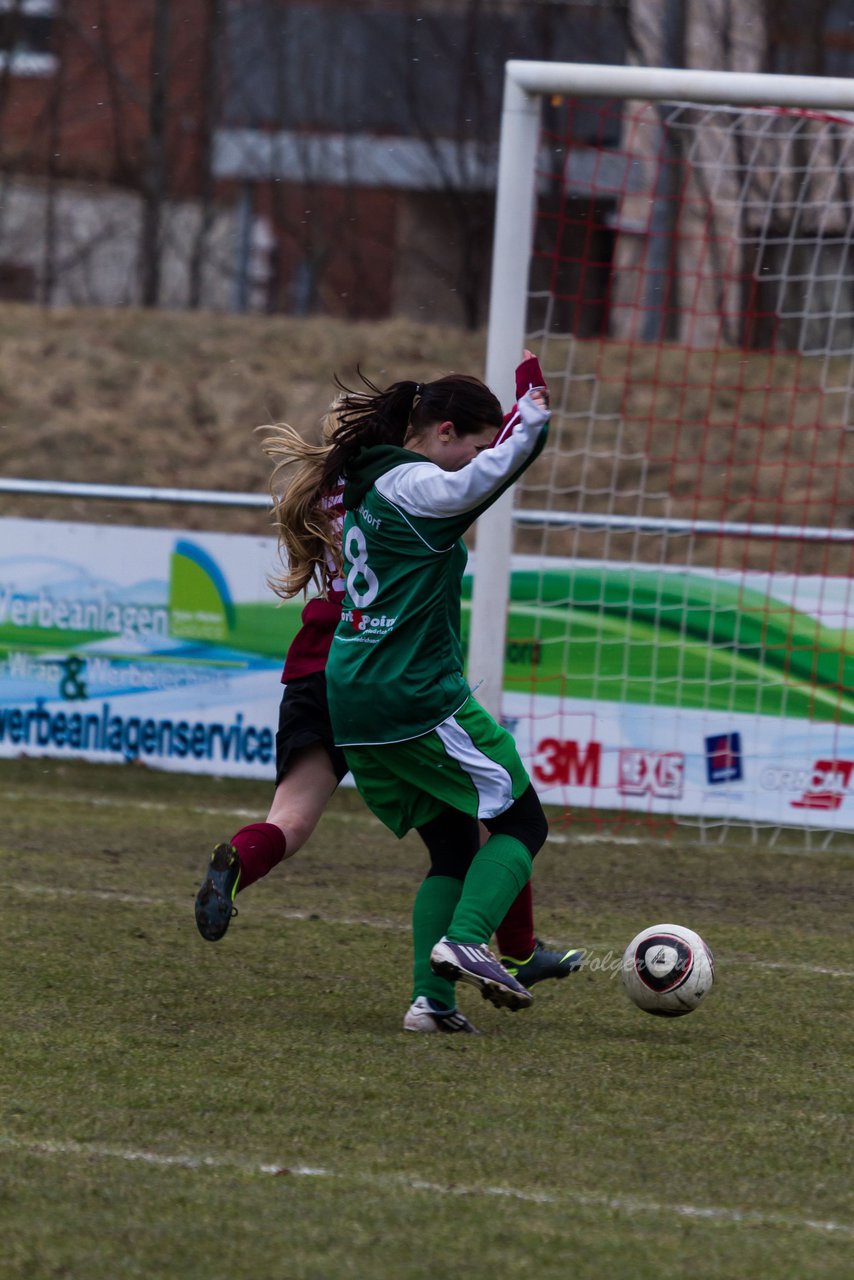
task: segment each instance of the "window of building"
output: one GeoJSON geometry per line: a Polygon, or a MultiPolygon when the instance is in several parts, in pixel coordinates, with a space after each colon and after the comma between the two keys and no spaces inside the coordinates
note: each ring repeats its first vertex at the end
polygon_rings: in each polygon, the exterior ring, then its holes
{"type": "Polygon", "coordinates": [[[53,74],[56,67],[56,58],[51,49],[51,44],[56,18],[56,0],[0,0],[0,71],[8,71],[15,75],[26,76],[40,76],[53,74]]]}

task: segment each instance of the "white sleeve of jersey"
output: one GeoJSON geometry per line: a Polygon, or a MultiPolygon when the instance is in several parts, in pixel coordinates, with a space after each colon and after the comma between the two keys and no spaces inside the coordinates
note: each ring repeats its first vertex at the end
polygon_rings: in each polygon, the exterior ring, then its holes
{"type": "Polygon", "coordinates": [[[535,447],[541,431],[550,416],[548,408],[536,404],[529,392],[519,400],[519,419],[513,423],[512,432],[491,448],[484,450],[459,471],[445,471],[427,459],[422,463],[406,463],[387,472],[375,482],[376,489],[386,499],[410,515],[423,518],[444,518],[460,515],[479,506],[504,484],[507,478],[522,465],[535,447]]]}

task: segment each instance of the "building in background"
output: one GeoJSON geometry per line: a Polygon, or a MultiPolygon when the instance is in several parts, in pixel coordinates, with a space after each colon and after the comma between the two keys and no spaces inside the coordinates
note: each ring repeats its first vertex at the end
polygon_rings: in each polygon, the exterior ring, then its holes
{"type": "Polygon", "coordinates": [[[492,215],[504,63],[509,57],[624,61],[626,43],[625,0],[302,0],[5,0],[0,0],[0,294],[48,303],[226,306],[363,318],[398,314],[472,326],[484,323],[489,277],[492,215]]]}
{"type": "Polygon", "coordinates": [[[276,308],[300,312],[322,309],[369,316],[397,314],[476,326],[484,321],[490,270],[492,219],[505,62],[512,57],[623,63],[626,49],[625,3],[483,2],[479,0],[276,4],[266,0],[247,0],[227,12],[225,89],[220,125],[215,135],[214,166],[217,176],[237,182],[272,223],[279,252],[272,299],[276,308]]]}
{"type": "MultiPolygon", "coordinates": [[[[614,242],[610,302],[610,332],[615,338],[674,339],[693,345],[714,346],[724,337],[730,345],[793,350],[849,349],[854,296],[842,307],[837,296],[850,274],[848,235],[854,208],[854,130],[845,114],[769,110],[757,113],[632,103],[623,110],[619,155],[632,180],[623,181],[613,213],[614,242]]],[[[682,66],[745,72],[850,77],[854,72],[854,4],[849,0],[816,0],[807,7],[792,0],[708,0],[703,5],[677,0],[633,0],[631,62],[645,66],[682,66]]]]}
{"type": "MultiPolygon", "coordinates": [[[[511,58],[849,74],[854,67],[854,18],[849,0],[739,0],[431,0],[13,0],[0,0],[0,295],[55,305],[146,305],[246,309],[370,318],[397,315],[476,327],[485,323],[504,62],[511,58]]],[[[618,319],[607,299],[620,296],[611,277],[646,251],[644,221],[616,201],[589,168],[589,147],[619,150],[621,115],[555,101],[549,107],[545,131],[570,129],[577,146],[555,199],[596,247],[595,267],[578,280],[571,322],[579,336],[604,331],[618,319]]],[[[571,253],[562,268],[570,283],[576,260],[571,253]]]]}

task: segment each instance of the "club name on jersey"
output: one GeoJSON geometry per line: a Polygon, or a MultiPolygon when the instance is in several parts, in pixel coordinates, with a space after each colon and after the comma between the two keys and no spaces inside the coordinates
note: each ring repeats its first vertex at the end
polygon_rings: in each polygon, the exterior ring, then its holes
{"type": "Polygon", "coordinates": [[[358,509],[358,514],[367,525],[374,529],[379,529],[383,520],[369,511],[363,503],[358,509]]]}
{"type": "Polygon", "coordinates": [[[341,617],[342,622],[350,623],[354,629],[363,632],[368,631],[378,633],[389,631],[396,625],[397,617],[390,617],[384,614],[380,615],[372,615],[358,609],[343,609],[341,617]]]}

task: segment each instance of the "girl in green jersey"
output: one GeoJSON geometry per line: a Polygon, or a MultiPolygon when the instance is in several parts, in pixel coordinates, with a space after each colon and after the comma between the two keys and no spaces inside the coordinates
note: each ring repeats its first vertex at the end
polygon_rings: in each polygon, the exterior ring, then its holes
{"type": "MultiPolygon", "coordinates": [[[[216,846],[195,903],[197,925],[204,939],[215,942],[223,938],[236,911],[234,897],[296,852],[310,836],[334,790],[349,769],[342,750],[334,745],[325,692],[325,666],[342,606],[344,591],[341,545],[343,518],[340,477],[330,486],[323,478],[331,434],[339,424],[337,402],[325,419],[323,445],[310,445],[288,427],[274,428],[264,447],[277,462],[272,481],[285,568],[274,589],[287,600],[312,585],[321,589],[307,601],[300,630],[289,648],[282,676],[284,687],[276,743],[276,790],[267,820],[243,826],[229,840],[216,846]]],[[[504,966],[528,988],[540,981],[565,977],[579,969],[584,952],[576,948],[550,950],[535,936],[530,885],[526,885],[495,932],[504,966]]],[[[461,829],[459,812],[418,827],[431,857],[431,878],[445,872],[452,879],[463,876],[483,834],[473,818],[461,829]]],[[[473,1031],[466,1017],[426,993],[437,988],[447,994],[429,967],[429,946],[417,945],[416,985],[403,1029],[420,1032],[473,1031]]],[[[408,418],[389,436],[389,422],[364,421],[360,444],[403,443],[408,418]]],[[[516,398],[543,378],[536,358],[529,351],[516,370],[516,398]]],[[[513,428],[518,413],[514,404],[497,438],[513,428]]],[[[441,884],[438,880],[424,891],[426,900],[441,884]]],[[[424,934],[423,912],[419,907],[415,920],[424,934]]]]}
{"type": "Polygon", "coordinates": [[[495,443],[504,422],[500,403],[477,378],[453,375],[424,384],[403,381],[382,390],[367,381],[365,391],[344,390],[326,464],[327,483],[343,475],[345,599],[325,671],[335,743],[343,747],[358,788],[372,811],[399,836],[417,828],[431,852],[431,870],[418,891],[413,911],[415,990],[435,1007],[455,1013],[455,981],[469,982],[498,1007],[520,1009],[532,1004],[531,993],[492,955],[487,942],[531,874],[532,860],[547,836],[547,820],[510,735],[476,702],[464,677],[460,627],[462,577],[467,555],[462,533],[533,463],[545,444],[549,415],[546,389],[532,387],[519,399],[517,423],[495,443]],[[477,820],[490,834],[479,849],[477,820]]]}

